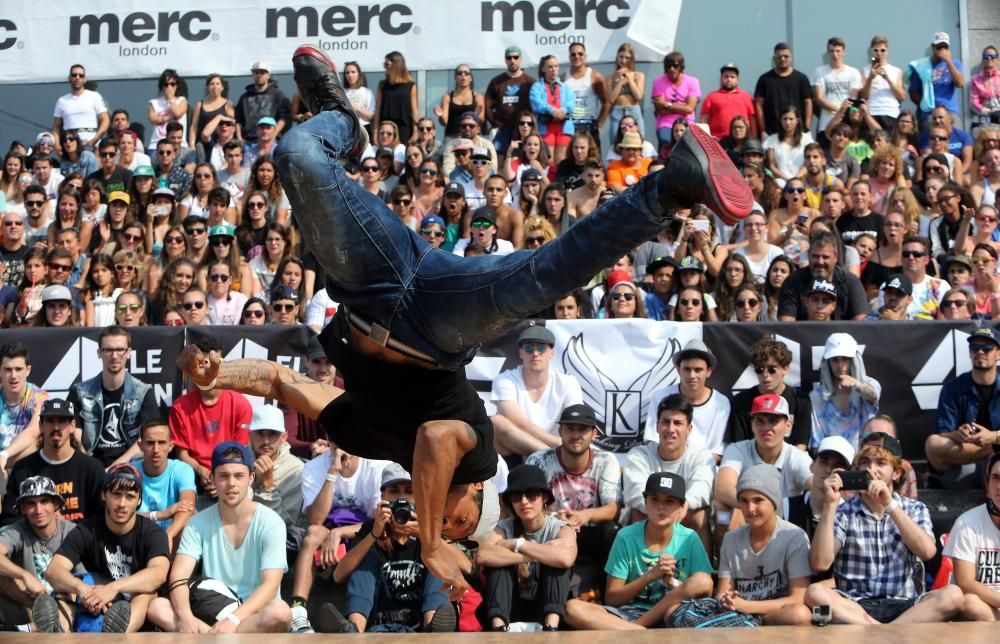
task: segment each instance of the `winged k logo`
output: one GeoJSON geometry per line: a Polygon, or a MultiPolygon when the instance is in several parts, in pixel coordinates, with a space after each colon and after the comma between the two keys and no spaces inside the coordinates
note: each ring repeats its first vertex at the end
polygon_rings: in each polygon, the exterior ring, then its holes
{"type": "Polygon", "coordinates": [[[683,347],[675,337],[664,342],[662,350],[650,366],[648,361],[622,360],[622,355],[631,355],[626,352],[611,354],[596,352],[593,357],[588,353],[584,333],[579,333],[570,337],[562,354],[562,371],[576,377],[582,388],[584,401],[596,410],[602,431],[595,440],[599,446],[613,452],[625,452],[642,442],[643,426],[649,404],[657,404],[649,399],[654,391],[677,382],[678,376],[671,357],[683,347]],[[650,367],[637,375],[637,370],[646,366],[650,367]]]}

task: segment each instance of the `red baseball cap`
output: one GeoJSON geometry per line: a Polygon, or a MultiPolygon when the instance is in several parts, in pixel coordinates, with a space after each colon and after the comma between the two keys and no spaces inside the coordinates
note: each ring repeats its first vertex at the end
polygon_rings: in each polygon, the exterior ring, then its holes
{"type": "Polygon", "coordinates": [[[789,407],[786,399],[779,395],[775,394],[765,394],[757,396],[753,399],[750,414],[752,416],[759,414],[782,415],[786,417],[790,417],[789,407]]]}

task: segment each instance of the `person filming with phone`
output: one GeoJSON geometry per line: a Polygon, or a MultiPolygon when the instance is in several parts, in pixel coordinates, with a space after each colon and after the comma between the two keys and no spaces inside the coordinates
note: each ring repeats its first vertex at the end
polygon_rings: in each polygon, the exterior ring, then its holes
{"type": "Polygon", "coordinates": [[[807,589],[805,602],[811,608],[834,623],[862,624],[942,622],[963,612],[964,593],[953,583],[931,592],[925,592],[923,562],[932,559],[937,551],[929,510],[922,502],[898,495],[898,489],[905,483],[901,446],[895,438],[885,436],[881,445],[865,445],[857,454],[853,470],[832,472],[825,480],[823,488],[824,504],[810,550],[810,563],[814,571],[824,571],[832,567],[835,589],[823,583],[814,583],[807,589]],[[860,493],[842,502],[841,492],[852,489],[860,493]]]}

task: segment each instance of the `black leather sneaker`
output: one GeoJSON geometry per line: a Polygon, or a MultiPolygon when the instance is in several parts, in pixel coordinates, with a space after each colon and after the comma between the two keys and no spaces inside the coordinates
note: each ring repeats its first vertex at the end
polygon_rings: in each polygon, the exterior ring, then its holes
{"type": "Polygon", "coordinates": [[[662,206],[668,209],[689,208],[696,203],[703,203],[718,215],[728,224],[734,224],[749,214],[753,205],[753,195],[748,185],[727,154],[710,134],[699,127],[693,125],[673,147],[666,167],[658,173],[657,182],[662,206]]]}
{"type": "Polygon", "coordinates": [[[297,48],[293,54],[292,61],[294,72],[294,77],[300,96],[309,110],[315,114],[324,111],[338,111],[348,116],[352,122],[353,145],[347,156],[356,156],[365,150],[368,144],[368,136],[337,77],[335,65],[322,50],[311,44],[305,44],[297,48]]]}

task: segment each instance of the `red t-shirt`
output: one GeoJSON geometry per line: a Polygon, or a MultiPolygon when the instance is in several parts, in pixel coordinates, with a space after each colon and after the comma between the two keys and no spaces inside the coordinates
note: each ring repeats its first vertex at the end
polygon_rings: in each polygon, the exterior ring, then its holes
{"type": "Polygon", "coordinates": [[[193,389],[174,401],[170,412],[169,423],[174,443],[179,448],[187,449],[195,460],[205,467],[210,467],[212,451],[217,444],[227,441],[235,441],[247,446],[249,440],[246,425],[251,421],[252,409],[248,400],[241,394],[224,389],[220,398],[215,404],[208,408],[202,401],[197,389],[193,389]]]}
{"type": "Polygon", "coordinates": [[[750,124],[754,122],[755,108],[752,96],[744,90],[738,89],[731,92],[718,90],[710,93],[704,100],[701,114],[709,116],[708,124],[712,135],[720,139],[729,135],[731,121],[735,116],[740,115],[744,116],[750,124]]]}

